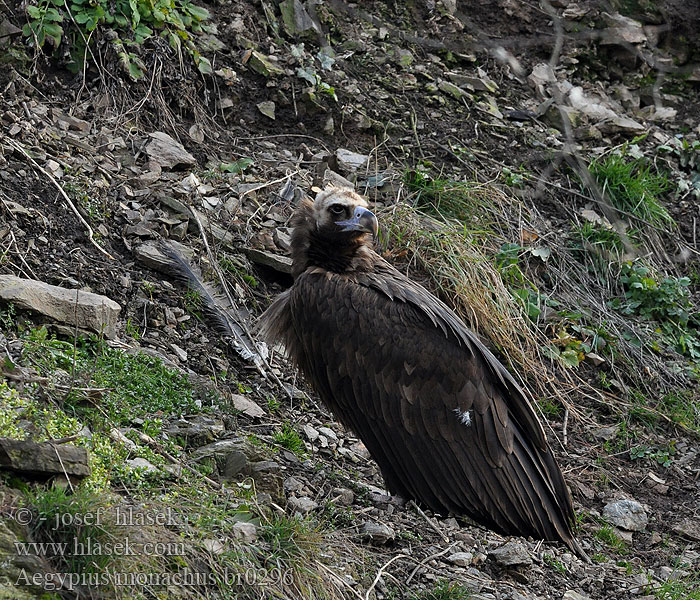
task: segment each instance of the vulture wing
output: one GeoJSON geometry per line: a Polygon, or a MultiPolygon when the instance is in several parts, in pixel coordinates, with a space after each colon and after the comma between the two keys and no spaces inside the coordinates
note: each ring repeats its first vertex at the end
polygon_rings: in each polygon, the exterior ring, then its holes
{"type": "Polygon", "coordinates": [[[575,548],[570,526],[574,517],[569,494],[534,411],[515,381],[493,355],[446,305],[378,257],[374,271],[337,274],[311,267],[297,278],[292,289],[271,308],[276,323],[268,325],[268,333],[282,332],[288,351],[322,398],[341,421],[356,432],[379,465],[391,492],[419,500],[436,512],[464,514],[497,531],[562,541],[575,548]]]}

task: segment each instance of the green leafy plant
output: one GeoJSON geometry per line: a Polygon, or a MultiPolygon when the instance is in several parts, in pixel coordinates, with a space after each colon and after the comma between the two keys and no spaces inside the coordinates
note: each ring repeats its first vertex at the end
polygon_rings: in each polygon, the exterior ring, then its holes
{"type": "Polygon", "coordinates": [[[671,440],[668,445],[664,448],[653,449],[643,445],[637,446],[630,448],[629,452],[631,460],[650,459],[656,461],[660,466],[667,467],[671,466],[671,458],[675,453],[675,440],[671,440]]]}
{"type": "Polygon", "coordinates": [[[620,278],[624,291],[625,298],[615,298],[610,302],[613,307],[628,315],[636,314],[648,320],[660,322],[659,332],[664,340],[670,341],[677,351],[694,359],[700,358],[700,335],[698,331],[700,324],[700,315],[692,303],[689,289],[690,281],[688,277],[667,277],[660,279],[651,272],[650,268],[640,263],[627,263],[622,266],[620,278]]]}
{"type": "Polygon", "coordinates": [[[304,454],[306,448],[302,439],[289,423],[285,423],[280,431],[277,431],[273,436],[273,441],[280,446],[299,455],[304,454]]]}
{"type": "Polygon", "coordinates": [[[693,309],[688,288],[690,281],[688,277],[674,278],[667,277],[658,282],[647,266],[640,263],[628,263],[623,266],[619,281],[624,285],[626,302],[620,303],[615,307],[621,309],[624,314],[638,314],[647,319],[660,321],[671,320],[682,326],[687,326],[693,309]]]}
{"type": "Polygon", "coordinates": [[[137,55],[126,48],[138,46],[154,35],[159,35],[167,40],[171,47],[178,51],[182,49],[189,53],[199,70],[206,74],[211,73],[211,62],[200,54],[194,42],[196,34],[203,31],[203,22],[209,19],[209,11],[186,0],[31,0],[26,9],[28,21],[23,29],[24,36],[35,48],[43,48],[48,41],[55,50],[64,43],[68,44],[72,60],[68,66],[74,71],[81,69],[88,54],[87,45],[96,32],[106,33],[126,70],[134,80],[144,75],[143,65],[137,55]]]}
{"type": "Polygon", "coordinates": [[[501,173],[501,180],[509,187],[521,188],[525,187],[525,184],[529,181],[531,177],[528,171],[521,165],[515,171],[507,167],[503,167],[501,173]]]}
{"type": "Polygon", "coordinates": [[[235,161],[230,163],[221,163],[218,168],[222,171],[235,174],[240,174],[254,164],[254,160],[250,158],[242,157],[235,161]]]}
{"type": "Polygon", "coordinates": [[[677,159],[681,170],[687,173],[687,177],[683,177],[678,180],[678,191],[682,194],[692,194],[696,200],[700,200],[700,140],[696,140],[690,141],[685,138],[679,138],[673,137],[669,144],[658,147],[660,152],[667,152],[674,155],[677,159]]]}
{"type": "Polygon", "coordinates": [[[29,21],[23,27],[22,32],[25,37],[31,39],[36,46],[41,47],[48,41],[55,49],[60,46],[64,32],[63,28],[60,24],[64,18],[63,11],[59,12],[59,8],[64,6],[64,0],[42,0],[36,5],[28,4],[26,10],[29,21]]]}

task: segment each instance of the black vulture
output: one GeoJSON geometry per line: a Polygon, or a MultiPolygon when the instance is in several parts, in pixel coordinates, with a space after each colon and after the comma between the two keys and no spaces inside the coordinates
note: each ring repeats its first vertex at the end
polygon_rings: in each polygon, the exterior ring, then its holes
{"type": "Polygon", "coordinates": [[[261,332],[266,341],[283,343],[289,356],[337,418],[359,436],[379,466],[389,491],[414,500],[438,513],[464,515],[497,532],[562,542],[581,556],[585,556],[572,533],[574,514],[570,494],[533,408],[510,373],[447,305],[392,266],[372,249],[379,223],[361,196],[347,189],[331,188],[319,193],[314,202],[304,199],[292,218],[293,286],[278,297],[261,318],[261,332]]]}

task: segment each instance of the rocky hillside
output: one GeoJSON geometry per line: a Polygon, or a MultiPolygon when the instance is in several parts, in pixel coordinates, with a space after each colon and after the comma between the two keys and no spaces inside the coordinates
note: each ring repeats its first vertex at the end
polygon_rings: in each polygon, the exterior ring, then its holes
{"type": "Polygon", "coordinates": [[[700,599],[700,311],[700,47],[700,8],[682,0],[431,1],[237,0],[216,3],[32,0],[0,7],[0,352],[0,598],[420,599],[425,600],[647,599],[700,599]],[[288,222],[297,201],[329,184],[351,186],[369,198],[381,222],[378,251],[452,305],[528,389],[574,496],[579,541],[592,559],[588,564],[556,544],[507,537],[388,495],[376,466],[359,440],[335,421],[277,350],[255,340],[255,320],[275,295],[291,284],[288,222]],[[172,256],[183,256],[206,284],[188,287],[172,256]]]}

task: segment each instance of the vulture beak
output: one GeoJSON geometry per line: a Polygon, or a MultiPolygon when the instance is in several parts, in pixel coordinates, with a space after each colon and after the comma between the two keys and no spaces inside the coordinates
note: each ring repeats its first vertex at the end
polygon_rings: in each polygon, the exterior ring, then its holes
{"type": "Polygon", "coordinates": [[[341,231],[355,231],[367,233],[371,233],[376,237],[378,230],[378,221],[375,215],[369,210],[363,207],[359,206],[356,208],[352,219],[345,221],[339,221],[335,224],[342,227],[341,231]]]}

